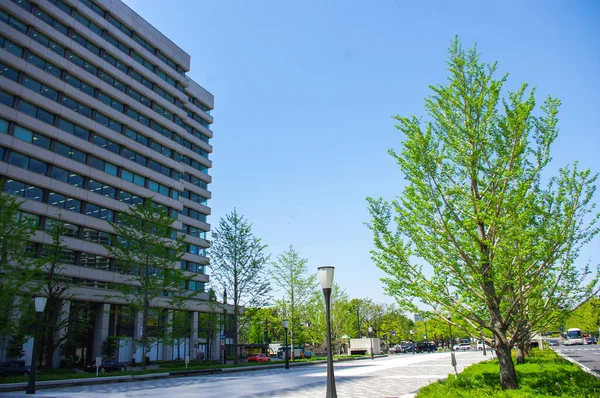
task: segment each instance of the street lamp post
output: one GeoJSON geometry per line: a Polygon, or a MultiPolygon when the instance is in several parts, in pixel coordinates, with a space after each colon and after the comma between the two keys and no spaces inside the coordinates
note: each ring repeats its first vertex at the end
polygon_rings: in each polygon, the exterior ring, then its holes
{"type": "Polygon", "coordinates": [[[413,330],[410,330],[411,339],[411,343],[412,353],[414,356],[415,354],[416,349],[415,344],[413,340],[413,330]]]}
{"type": "Polygon", "coordinates": [[[369,326],[368,329],[370,339],[371,353],[371,357],[372,361],[374,359],[373,348],[373,339],[372,335],[373,331],[373,327],[371,326],[369,326]]]}
{"type": "Polygon", "coordinates": [[[47,301],[47,297],[37,296],[34,299],[36,315],[35,335],[34,340],[32,355],[31,365],[29,377],[28,384],[26,388],[26,394],[35,394],[35,382],[36,370],[37,354],[39,343],[39,338],[40,328],[42,317],[47,301]]]}
{"type": "Polygon", "coordinates": [[[334,266],[324,266],[318,268],[318,277],[322,287],[324,295],[326,311],[327,349],[327,387],[326,398],[337,398],[333,365],[333,361],[331,340],[330,307],[331,293],[334,274],[334,266]]]}
{"type": "Polygon", "coordinates": [[[289,321],[286,319],[287,320],[283,320],[283,325],[285,332],[285,347],[284,351],[285,359],[285,369],[289,369],[289,363],[288,356],[289,358],[288,351],[288,344],[287,340],[288,330],[289,321]]]}

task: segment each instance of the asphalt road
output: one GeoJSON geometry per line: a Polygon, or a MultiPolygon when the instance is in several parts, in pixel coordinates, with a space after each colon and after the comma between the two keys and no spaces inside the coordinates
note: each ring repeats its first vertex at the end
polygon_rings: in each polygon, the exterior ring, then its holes
{"type": "Polygon", "coordinates": [[[585,366],[599,375],[600,375],[600,345],[577,345],[573,346],[563,346],[553,347],[554,351],[560,352],[565,355],[585,366]]]}
{"type": "MultiPolygon", "coordinates": [[[[138,382],[83,386],[67,388],[37,390],[36,396],[69,398],[82,397],[106,398],[113,397],[178,398],[207,397],[248,398],[279,397],[292,398],[308,397],[312,398],[325,396],[326,382],[326,365],[320,364],[307,366],[292,367],[288,370],[281,368],[180,378],[147,380],[138,382]]],[[[383,358],[370,359],[342,362],[335,364],[335,374],[338,396],[346,398],[378,398],[409,397],[418,389],[432,382],[446,377],[453,372],[449,353],[424,353],[415,355],[409,354],[398,354],[383,358]]],[[[456,352],[459,373],[469,365],[491,358],[490,353],[485,358],[481,352],[456,352]]],[[[1,397],[25,396],[23,392],[17,393],[0,393],[1,397]]]]}

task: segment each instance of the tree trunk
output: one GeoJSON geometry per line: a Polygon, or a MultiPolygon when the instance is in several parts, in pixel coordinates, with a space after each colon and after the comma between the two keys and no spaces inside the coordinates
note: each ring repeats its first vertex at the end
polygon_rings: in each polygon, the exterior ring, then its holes
{"type": "Polygon", "coordinates": [[[511,357],[511,349],[506,345],[499,342],[496,347],[496,354],[499,362],[500,368],[500,383],[503,390],[517,389],[518,387],[517,379],[513,361],[511,357]]]}
{"type": "MultiPolygon", "coordinates": [[[[234,347],[233,360],[236,365],[239,363],[238,348],[238,335],[239,313],[239,306],[236,302],[234,305],[233,327],[234,325],[233,336],[233,345],[234,347]]],[[[226,354],[226,350],[224,354],[225,356],[226,354]]]]}
{"type": "Polygon", "coordinates": [[[525,361],[526,351],[525,346],[524,344],[520,344],[517,346],[516,359],[516,363],[519,364],[523,364],[525,361]]]}

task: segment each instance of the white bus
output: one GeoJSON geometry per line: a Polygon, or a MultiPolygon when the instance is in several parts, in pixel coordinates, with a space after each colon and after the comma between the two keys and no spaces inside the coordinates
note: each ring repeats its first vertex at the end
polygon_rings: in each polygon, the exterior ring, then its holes
{"type": "Polygon", "coordinates": [[[576,328],[572,328],[567,330],[567,331],[563,336],[564,338],[563,345],[583,345],[584,343],[584,339],[583,334],[580,329],[576,328]]]}

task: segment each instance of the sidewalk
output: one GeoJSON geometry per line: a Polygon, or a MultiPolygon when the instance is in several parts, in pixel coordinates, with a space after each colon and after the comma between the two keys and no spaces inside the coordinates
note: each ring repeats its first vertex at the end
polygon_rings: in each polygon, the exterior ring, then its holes
{"type": "MultiPolygon", "coordinates": [[[[180,370],[169,371],[139,375],[121,375],[96,377],[93,373],[89,378],[70,379],[46,381],[36,381],[36,389],[80,386],[140,381],[193,376],[251,371],[282,368],[285,367],[285,363],[278,363],[276,364],[232,367],[226,368],[211,368],[180,370]]],[[[22,382],[20,383],[10,383],[0,384],[0,393],[5,392],[24,391],[28,382],[22,382]]],[[[326,363],[325,359],[307,362],[290,362],[289,367],[303,366],[326,363]]],[[[334,359],[334,362],[340,362],[370,359],[370,357],[353,357],[351,358],[344,358],[334,359]]],[[[155,369],[160,369],[158,365],[147,365],[147,370],[155,369]]],[[[141,370],[141,366],[132,368],[129,370],[141,370]]],[[[376,358],[388,357],[386,355],[376,355],[376,358]]]]}

